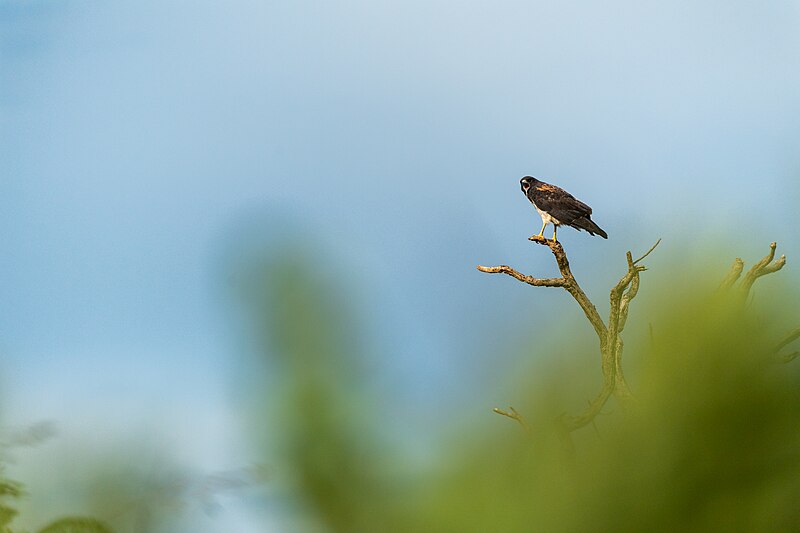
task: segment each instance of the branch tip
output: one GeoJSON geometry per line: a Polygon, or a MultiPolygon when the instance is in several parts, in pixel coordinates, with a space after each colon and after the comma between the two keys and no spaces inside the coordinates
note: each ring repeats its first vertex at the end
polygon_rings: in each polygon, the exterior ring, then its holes
{"type": "Polygon", "coordinates": [[[529,428],[525,422],[522,416],[517,412],[515,408],[510,406],[508,411],[496,407],[491,410],[495,413],[507,417],[516,421],[525,429],[529,432],[529,428]]]}
{"type": "MultiPolygon", "coordinates": [[[[741,294],[746,298],[753,285],[758,278],[778,271],[782,269],[786,262],[785,255],[781,255],[778,259],[773,261],[777,244],[773,241],[769,247],[770,249],[768,254],[752,266],[745,275],[740,284],[741,294]]],[[[731,271],[725,279],[720,287],[725,288],[732,286],[740,274],[743,269],[743,262],[738,257],[734,262],[731,271]]]]}
{"type": "Polygon", "coordinates": [[[792,361],[799,356],[800,356],[800,351],[796,351],[787,355],[783,356],[782,362],[784,363],[788,363],[792,361]]]}
{"type": "Polygon", "coordinates": [[[652,247],[643,255],[634,261],[633,260],[633,264],[637,264],[638,263],[647,257],[660,243],[662,239],[658,237],[658,239],[652,247]]]}
{"type": "Polygon", "coordinates": [[[775,346],[773,352],[777,353],[783,348],[787,346],[792,343],[800,337],[800,327],[798,327],[786,334],[782,340],[775,346]]]}

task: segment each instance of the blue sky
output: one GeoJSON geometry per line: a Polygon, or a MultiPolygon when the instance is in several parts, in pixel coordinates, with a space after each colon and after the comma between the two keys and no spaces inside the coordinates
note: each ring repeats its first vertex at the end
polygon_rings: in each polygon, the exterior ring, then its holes
{"type": "MultiPolygon", "coordinates": [[[[290,235],[302,240],[355,288],[372,342],[391,355],[380,367],[381,378],[411,408],[449,400],[493,365],[474,345],[486,343],[486,331],[514,331],[516,317],[548,319],[519,288],[475,273],[476,263],[509,263],[539,274],[553,267],[524,240],[541,224],[518,190],[518,178],[529,173],[561,185],[595,207],[595,219],[612,237],[606,242],[567,230],[560,233],[589,289],[603,295],[620,268],[605,261],[664,237],[663,253],[694,253],[718,239],[743,254],[757,254],[772,239],[793,251],[800,243],[793,224],[800,172],[800,5],[796,2],[301,2],[60,2],[0,0],[0,299],[0,335],[6,418],[17,423],[55,418],[66,435],[90,425],[114,435],[135,423],[159,425],[197,468],[213,470],[247,458],[240,442],[219,436],[237,424],[231,381],[242,344],[228,289],[228,258],[250,237],[269,243],[290,235]],[[211,429],[180,422],[196,411],[216,413],[211,429]],[[186,450],[181,436],[209,433],[204,449],[186,450]]],[[[537,299],[557,313],[571,308],[555,293],[537,299]]],[[[472,395],[467,408],[483,409],[485,401],[472,395]]]]}

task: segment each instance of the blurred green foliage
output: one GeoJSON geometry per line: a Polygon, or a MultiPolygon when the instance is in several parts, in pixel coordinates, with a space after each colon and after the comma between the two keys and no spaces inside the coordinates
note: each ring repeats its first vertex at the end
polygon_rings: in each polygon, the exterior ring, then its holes
{"type": "Polygon", "coordinates": [[[39,533],[112,533],[112,530],[103,523],[94,519],[78,517],[61,519],[40,530],[39,533]]]}
{"type": "Polygon", "coordinates": [[[297,503],[286,530],[352,532],[399,531],[429,532],[542,531],[590,532],[625,531],[800,531],[800,377],[792,365],[780,364],[774,354],[774,327],[800,312],[792,299],[774,298],[760,306],[743,306],[706,284],[691,284],[691,274],[657,287],[643,283],[642,290],[657,295],[649,306],[632,309],[631,329],[652,329],[652,334],[634,336],[626,345],[626,357],[637,358],[636,372],[630,376],[638,399],[633,409],[610,406],[594,425],[575,432],[576,454],[567,453],[553,426],[559,414],[592,397],[597,391],[584,387],[594,373],[599,388],[599,362],[585,358],[581,367],[551,365],[528,382],[526,405],[517,405],[531,431],[498,416],[493,431],[487,431],[483,413],[477,413],[475,424],[442,441],[435,467],[420,469],[405,465],[406,457],[381,444],[381,417],[369,411],[368,377],[360,370],[359,326],[347,318],[353,314],[330,273],[321,274],[303,254],[291,249],[264,264],[251,291],[264,341],[268,372],[278,374],[281,387],[259,391],[262,408],[255,411],[254,425],[270,425],[282,444],[277,454],[267,454],[281,474],[276,479],[297,503]],[[266,404],[278,405],[278,419],[266,420],[266,404]]]}
{"type": "MultiPolygon", "coordinates": [[[[578,310],[563,330],[520,332],[547,359],[533,366],[523,362],[509,374],[510,397],[527,426],[490,413],[489,394],[479,389],[472,393],[487,397],[485,411],[463,414],[458,430],[437,430],[441,440],[424,463],[390,440],[382,394],[372,386],[370,355],[355,304],[334,270],[319,268],[312,254],[288,247],[249,268],[245,293],[258,340],[257,359],[245,367],[251,400],[248,425],[267,472],[269,525],[288,532],[565,532],[714,531],[800,531],[800,375],[796,364],[783,364],[775,349],[783,330],[795,325],[799,310],[791,288],[776,290],[781,273],[758,281],[755,291],[770,284],[769,297],[745,301],[730,292],[715,291],[717,279],[686,271],[678,284],[668,276],[643,279],[642,295],[634,302],[627,330],[624,361],[637,401],[628,409],[610,402],[594,423],[573,433],[568,447],[557,427],[560,414],[580,411],[600,388],[599,353],[593,353],[573,328],[588,328],[578,310]]],[[[178,531],[182,526],[180,515],[187,501],[213,499],[213,486],[246,485],[244,478],[215,476],[216,484],[181,467],[158,449],[131,442],[107,455],[77,458],[67,478],[89,518],[62,518],[40,529],[39,533],[109,533],[178,531]]],[[[12,527],[22,486],[4,479],[0,484],[0,533],[21,532],[12,527]]],[[[38,527],[49,520],[25,512],[21,515],[38,527]]],[[[525,344],[518,338],[508,338],[498,351],[525,344]]]]}
{"type": "Polygon", "coordinates": [[[381,456],[375,429],[376,413],[370,411],[368,399],[359,394],[359,387],[364,375],[359,363],[360,341],[346,299],[332,297],[333,289],[325,285],[300,254],[289,253],[286,260],[270,264],[263,272],[256,302],[263,304],[259,331],[265,333],[265,348],[278,358],[269,370],[278,376],[280,393],[266,400],[279,402],[277,426],[269,436],[277,441],[279,461],[291,468],[278,468],[295,495],[302,495],[303,513],[313,514],[318,522],[336,531],[368,531],[387,519],[390,509],[387,505],[386,485],[380,474],[382,461],[389,459],[381,456]]]}
{"type": "MultiPolygon", "coordinates": [[[[111,529],[101,521],[84,517],[63,517],[36,531],[39,533],[112,533],[111,529]]],[[[7,479],[0,479],[0,516],[0,533],[13,533],[18,530],[12,528],[12,522],[19,512],[15,509],[14,501],[23,495],[21,484],[7,479]]]]}

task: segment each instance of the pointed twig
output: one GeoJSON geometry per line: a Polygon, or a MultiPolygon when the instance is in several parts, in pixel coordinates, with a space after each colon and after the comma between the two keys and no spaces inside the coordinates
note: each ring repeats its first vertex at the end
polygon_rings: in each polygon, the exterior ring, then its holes
{"type": "Polygon", "coordinates": [[[530,428],[529,427],[524,420],[522,416],[518,413],[514,407],[509,407],[509,412],[499,408],[493,408],[493,412],[500,415],[507,417],[516,421],[527,431],[530,432],[530,428]]]}
{"type": "Polygon", "coordinates": [[[644,259],[660,244],[661,240],[661,238],[659,238],[653,246],[643,255],[634,261],[633,262],[634,265],[637,264],[644,259]]]}

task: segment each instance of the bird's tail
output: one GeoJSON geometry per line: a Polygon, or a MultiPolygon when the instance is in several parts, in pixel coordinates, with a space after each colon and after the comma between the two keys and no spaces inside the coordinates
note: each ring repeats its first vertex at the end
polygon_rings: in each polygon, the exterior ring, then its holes
{"type": "Polygon", "coordinates": [[[607,233],[602,229],[587,216],[574,221],[573,225],[588,232],[593,235],[597,234],[601,236],[602,238],[607,239],[608,237],[607,233]]]}

